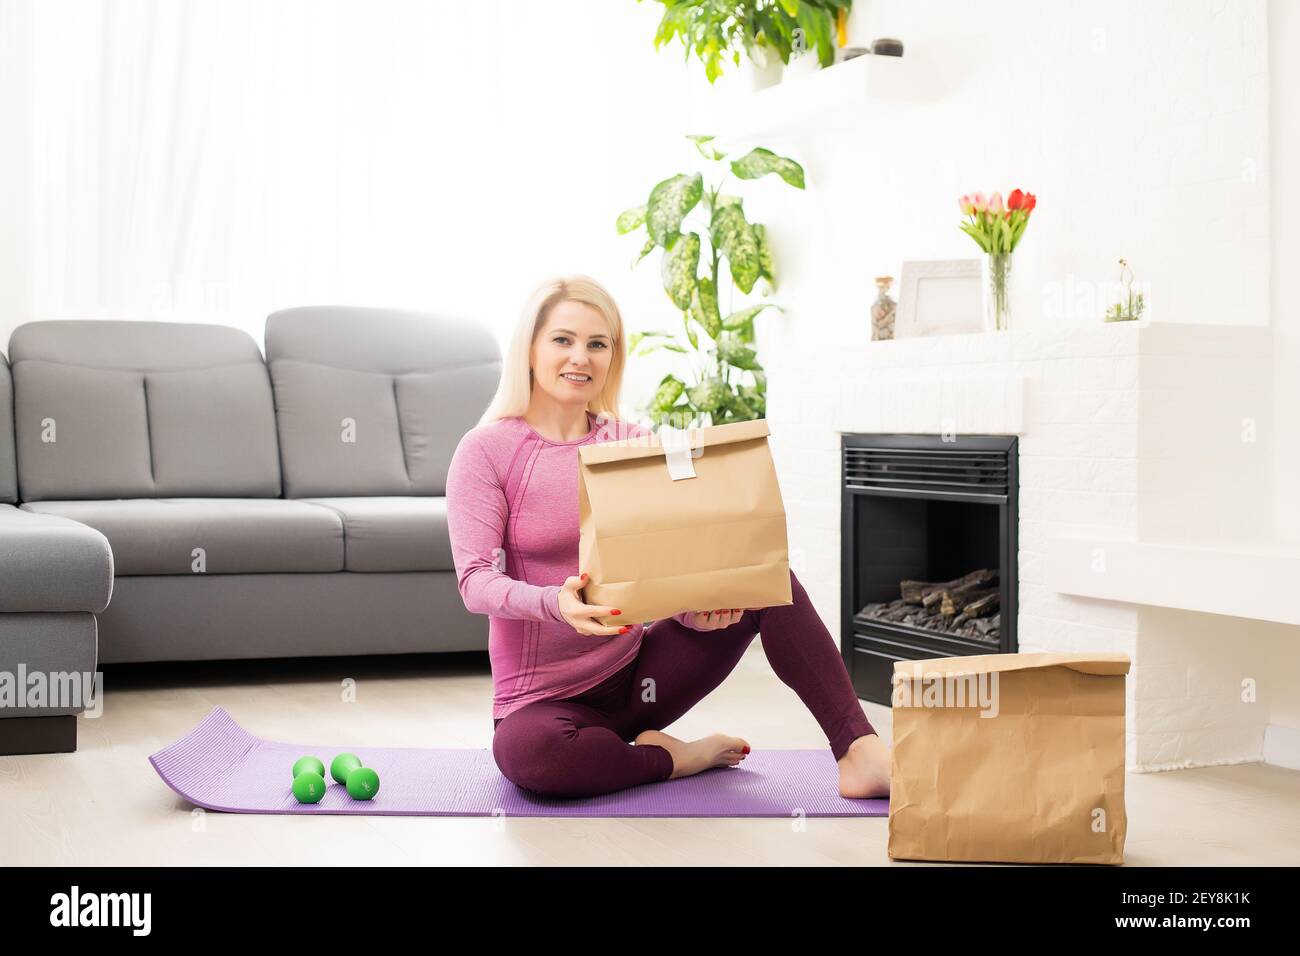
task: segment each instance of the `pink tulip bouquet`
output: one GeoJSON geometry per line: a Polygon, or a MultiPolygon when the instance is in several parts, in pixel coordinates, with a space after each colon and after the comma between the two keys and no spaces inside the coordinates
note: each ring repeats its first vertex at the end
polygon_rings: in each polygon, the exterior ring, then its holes
{"type": "Polygon", "coordinates": [[[1012,253],[1018,243],[1036,205],[1036,197],[1031,193],[1024,193],[1019,189],[1014,189],[1004,202],[1000,193],[995,192],[988,198],[978,192],[962,196],[959,201],[960,210],[969,218],[958,225],[960,229],[974,239],[985,253],[992,255],[1012,253]]]}
{"type": "Polygon", "coordinates": [[[1036,197],[1017,188],[1011,192],[1004,203],[1001,193],[995,192],[988,198],[978,192],[960,196],[959,207],[967,219],[959,223],[959,228],[973,239],[987,255],[986,307],[990,326],[998,330],[1009,328],[1010,316],[1007,285],[1011,266],[1011,257],[1024,232],[1036,203],[1036,197]]]}

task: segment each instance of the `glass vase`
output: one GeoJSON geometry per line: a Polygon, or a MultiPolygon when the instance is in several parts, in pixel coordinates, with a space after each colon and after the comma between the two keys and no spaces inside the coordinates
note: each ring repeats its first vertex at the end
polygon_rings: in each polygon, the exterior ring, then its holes
{"type": "Polygon", "coordinates": [[[1005,331],[1010,328],[1011,315],[1010,304],[1010,279],[1013,257],[1011,253],[988,254],[985,261],[984,293],[986,330],[1005,331]]]}

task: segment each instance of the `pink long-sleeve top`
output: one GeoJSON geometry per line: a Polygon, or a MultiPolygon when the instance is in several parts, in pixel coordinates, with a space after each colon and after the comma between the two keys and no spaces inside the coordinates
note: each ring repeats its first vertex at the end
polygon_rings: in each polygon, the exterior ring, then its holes
{"type": "MultiPolygon", "coordinates": [[[[589,433],[581,439],[561,443],[540,436],[522,417],[507,418],[476,427],[462,437],[450,463],[446,486],[448,530],[460,593],[469,612],[489,615],[489,652],[494,690],[492,718],[500,718],[532,702],[573,696],[607,679],[638,654],[644,628],[639,622],[626,634],[595,636],[579,634],[561,615],[558,601],[563,581],[579,572],[578,447],[648,434],[650,430],[633,422],[601,422],[588,410],[589,433]]],[[[675,617],[688,627],[689,611],[675,617]]]]}

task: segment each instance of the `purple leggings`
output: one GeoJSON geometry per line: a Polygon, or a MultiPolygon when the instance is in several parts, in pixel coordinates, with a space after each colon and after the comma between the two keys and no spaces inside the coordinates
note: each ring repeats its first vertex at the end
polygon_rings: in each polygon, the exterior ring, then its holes
{"type": "Polygon", "coordinates": [[[777,676],[794,690],[819,723],[838,761],[856,738],[875,733],[861,707],[838,648],[797,578],[791,571],[792,604],[747,611],[732,626],[714,631],[694,631],[667,617],[646,627],[638,656],[600,684],[568,699],[533,702],[494,721],[493,756],[503,775],[522,788],[549,796],[591,796],[668,778],[674,769],[670,752],[657,745],[629,745],[640,732],[669,726],[719,685],[734,668],[754,637],[762,632],[762,647],[777,676]]]}

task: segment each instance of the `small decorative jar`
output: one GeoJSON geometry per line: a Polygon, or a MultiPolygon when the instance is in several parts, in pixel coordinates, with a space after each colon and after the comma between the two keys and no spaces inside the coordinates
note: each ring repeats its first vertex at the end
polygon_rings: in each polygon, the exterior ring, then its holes
{"type": "Polygon", "coordinates": [[[894,339],[895,316],[897,304],[888,294],[888,290],[893,280],[891,276],[882,276],[875,279],[879,293],[871,308],[872,340],[894,339]]]}

